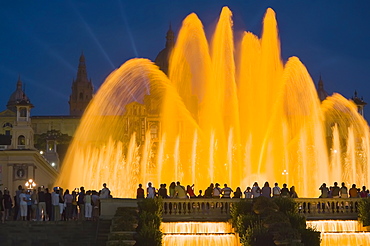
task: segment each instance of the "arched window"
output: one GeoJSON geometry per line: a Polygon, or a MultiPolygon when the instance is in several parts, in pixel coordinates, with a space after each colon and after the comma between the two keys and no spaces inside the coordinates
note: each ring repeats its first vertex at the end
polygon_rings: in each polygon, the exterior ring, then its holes
{"type": "Polygon", "coordinates": [[[22,135],[21,134],[18,138],[18,149],[22,149],[25,148],[25,144],[26,140],[25,142],[25,137],[22,135]]]}
{"type": "Polygon", "coordinates": [[[3,128],[12,128],[13,127],[11,123],[7,122],[3,124],[3,128]]]}
{"type": "Polygon", "coordinates": [[[82,91],[79,95],[79,99],[83,99],[83,94],[82,91]]]}

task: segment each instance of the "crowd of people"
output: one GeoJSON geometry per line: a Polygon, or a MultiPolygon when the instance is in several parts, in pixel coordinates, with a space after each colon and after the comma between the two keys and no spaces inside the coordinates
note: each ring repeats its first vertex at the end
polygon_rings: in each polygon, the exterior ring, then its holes
{"type": "MultiPolygon", "coordinates": [[[[95,220],[98,218],[100,209],[100,199],[110,198],[112,197],[109,189],[104,182],[103,187],[100,191],[92,190],[85,191],[84,187],[77,188],[70,192],[67,188],[65,191],[60,187],[54,187],[50,193],[49,189],[41,186],[36,189],[26,189],[19,185],[14,197],[11,196],[9,191],[6,187],[3,193],[0,189],[0,222],[4,223],[7,220],[49,221],[72,220],[95,220]]],[[[194,185],[183,186],[179,181],[171,183],[168,189],[166,184],[160,184],[160,188],[156,189],[149,181],[145,191],[141,183],[137,189],[137,199],[158,197],[167,198],[191,199],[196,198],[255,198],[260,196],[269,197],[284,197],[299,198],[294,186],[288,188],[286,183],[280,188],[277,182],[270,188],[269,182],[265,182],[262,188],[255,182],[252,187],[248,187],[242,192],[241,188],[237,187],[235,191],[226,184],[221,188],[219,183],[211,184],[204,191],[202,190],[196,195],[194,189],[194,185]]],[[[318,198],[365,198],[370,197],[369,190],[364,186],[360,190],[354,183],[349,190],[343,181],[340,187],[336,181],[334,185],[329,187],[324,182],[319,188],[321,194],[318,198]]]]}
{"type": "Polygon", "coordinates": [[[327,187],[326,183],[324,183],[320,186],[319,190],[321,191],[321,194],[319,198],[365,198],[370,197],[369,190],[365,187],[367,186],[363,186],[362,189],[356,187],[356,184],[352,184],[352,186],[349,190],[346,186],[344,182],[342,182],[341,187],[339,187],[337,182],[334,182],[334,185],[330,187],[327,187]]]}
{"type": "Polygon", "coordinates": [[[0,221],[3,223],[8,220],[46,221],[89,220],[95,220],[99,217],[100,199],[110,198],[111,196],[109,189],[104,182],[103,187],[100,191],[92,190],[85,191],[84,187],[77,188],[70,192],[69,188],[64,191],[62,187],[54,187],[51,192],[43,186],[41,186],[36,189],[26,189],[19,185],[14,197],[9,194],[9,190],[5,188],[3,193],[0,189],[0,221]]]}
{"type": "MultiPolygon", "coordinates": [[[[260,196],[271,197],[287,197],[298,198],[298,196],[294,186],[290,187],[290,189],[287,188],[287,184],[283,184],[281,189],[277,182],[274,187],[270,187],[269,182],[265,182],[264,186],[261,189],[256,181],[252,187],[248,187],[242,192],[241,188],[237,187],[235,191],[226,184],[221,188],[219,183],[213,184],[212,182],[210,185],[203,193],[203,190],[199,190],[199,194],[197,196],[194,191],[194,185],[189,185],[185,188],[179,181],[171,183],[167,191],[167,184],[161,184],[159,189],[154,188],[151,182],[149,182],[146,191],[146,198],[162,197],[163,198],[178,198],[182,199],[193,198],[255,198],[260,196]]],[[[145,198],[145,191],[140,183],[137,192],[137,198],[140,199],[145,198]]]]}
{"type": "MultiPolygon", "coordinates": [[[[146,191],[146,198],[153,198],[157,197],[168,198],[177,198],[181,199],[194,198],[255,198],[260,196],[269,197],[285,197],[298,198],[298,195],[295,189],[295,186],[287,187],[287,184],[284,183],[282,187],[279,187],[278,183],[275,183],[273,187],[270,187],[269,182],[265,182],[262,188],[259,187],[258,182],[255,182],[252,187],[248,187],[242,192],[241,188],[237,187],[235,191],[226,184],[225,183],[223,189],[218,182],[215,184],[211,183],[209,187],[204,190],[206,191],[200,190],[198,195],[195,194],[194,185],[187,185],[186,188],[179,182],[172,182],[167,190],[167,184],[160,184],[160,188],[156,189],[149,181],[146,191]]],[[[322,184],[319,189],[321,192],[320,198],[365,198],[370,197],[369,190],[364,186],[360,189],[356,187],[356,183],[352,185],[352,188],[348,189],[343,181],[341,188],[336,181],[333,186],[327,187],[325,183],[322,184]]],[[[145,191],[140,183],[137,190],[137,198],[140,199],[145,198],[145,191]]]]}

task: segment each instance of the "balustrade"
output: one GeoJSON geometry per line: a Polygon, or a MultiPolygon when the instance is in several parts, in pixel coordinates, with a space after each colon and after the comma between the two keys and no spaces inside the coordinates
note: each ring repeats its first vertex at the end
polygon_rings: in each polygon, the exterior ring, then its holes
{"type": "Polygon", "coordinates": [[[358,204],[361,198],[299,198],[294,200],[298,203],[299,212],[305,216],[309,219],[317,219],[324,218],[337,219],[335,218],[342,219],[357,219],[358,208],[358,204]]]}
{"type": "MultiPolygon", "coordinates": [[[[215,199],[211,198],[207,199],[203,198],[201,199],[195,198],[197,199],[163,199],[163,221],[227,221],[230,217],[230,208],[232,208],[233,204],[239,202],[241,199],[215,199]]],[[[363,198],[296,198],[295,200],[298,204],[299,213],[303,215],[308,219],[357,219],[358,207],[358,203],[363,198]]],[[[101,218],[111,218],[118,207],[137,207],[136,199],[124,199],[117,198],[113,199],[101,199],[101,218]]],[[[254,199],[250,199],[251,203],[254,199]]]]}
{"type": "Polygon", "coordinates": [[[230,218],[230,209],[235,202],[239,202],[240,199],[164,199],[163,204],[163,220],[168,221],[183,219],[196,220],[218,221],[222,221],[226,220],[230,218]]]}

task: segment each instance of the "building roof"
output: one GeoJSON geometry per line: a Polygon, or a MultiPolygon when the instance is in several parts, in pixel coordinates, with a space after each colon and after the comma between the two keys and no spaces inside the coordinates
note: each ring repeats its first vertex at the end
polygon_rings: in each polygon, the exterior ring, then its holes
{"type": "Polygon", "coordinates": [[[7,108],[12,111],[16,112],[16,105],[23,100],[25,100],[29,102],[29,100],[22,88],[22,81],[20,80],[20,76],[19,76],[16,87],[16,89],[11,95],[9,99],[7,104],[7,108]]]}
{"type": "Polygon", "coordinates": [[[360,99],[357,95],[357,90],[356,92],[355,90],[354,95],[352,98],[353,102],[358,106],[364,106],[368,104],[363,100],[362,96],[360,99]]]}

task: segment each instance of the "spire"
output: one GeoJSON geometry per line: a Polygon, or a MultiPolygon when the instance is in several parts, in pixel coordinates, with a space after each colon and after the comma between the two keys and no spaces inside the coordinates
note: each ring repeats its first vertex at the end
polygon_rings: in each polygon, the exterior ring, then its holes
{"type": "Polygon", "coordinates": [[[167,31],[166,38],[166,48],[169,47],[167,48],[172,48],[174,45],[174,32],[172,30],[172,26],[170,22],[169,26],[169,30],[167,31]]]}
{"type": "Polygon", "coordinates": [[[80,63],[85,63],[85,59],[83,51],[81,53],[80,60],[79,58],[80,63]]]}
{"type": "Polygon", "coordinates": [[[320,73],[320,75],[318,85],[319,88],[323,88],[323,83],[322,78],[320,73]]]}
{"type": "Polygon", "coordinates": [[[328,93],[325,91],[324,86],[324,84],[321,76],[320,74],[318,85],[317,91],[319,99],[321,100],[319,101],[322,101],[326,99],[327,96],[328,98],[328,93]]]}
{"type": "Polygon", "coordinates": [[[77,78],[73,79],[72,86],[72,91],[69,102],[70,106],[70,115],[78,116],[82,115],[85,109],[92,98],[93,92],[93,87],[91,82],[91,78],[89,81],[87,74],[85,59],[83,52],[82,51],[79,61],[78,69],[77,74],[77,78]]]}
{"type": "Polygon", "coordinates": [[[22,90],[22,82],[20,78],[20,75],[19,75],[17,83],[16,89],[22,90]]]}
{"type": "Polygon", "coordinates": [[[85,58],[83,52],[82,53],[79,59],[79,64],[77,73],[77,77],[76,81],[83,82],[88,82],[87,75],[85,60],[85,58]]]}

